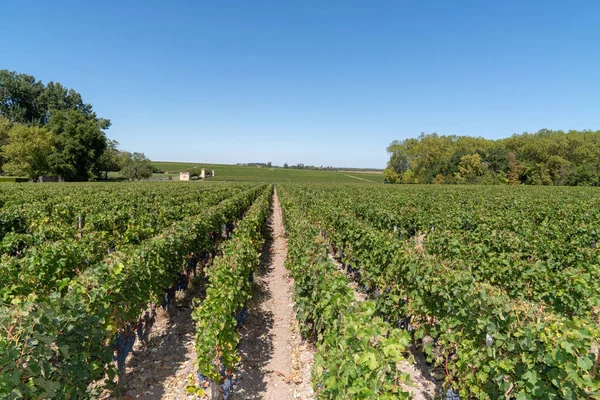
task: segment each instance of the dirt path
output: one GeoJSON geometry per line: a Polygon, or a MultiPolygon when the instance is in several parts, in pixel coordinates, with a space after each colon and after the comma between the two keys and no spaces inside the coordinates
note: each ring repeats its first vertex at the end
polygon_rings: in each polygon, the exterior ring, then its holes
{"type": "Polygon", "coordinates": [[[134,353],[128,357],[126,367],[126,384],[119,396],[106,391],[100,398],[105,399],[116,399],[131,400],[135,399],[154,400],[176,400],[189,398],[193,400],[194,396],[187,396],[185,390],[188,382],[197,384],[195,363],[196,355],[194,339],[195,329],[195,324],[191,316],[192,308],[191,302],[194,297],[204,298],[204,286],[199,282],[195,282],[187,292],[177,292],[176,298],[173,303],[165,310],[159,307],[149,337],[148,343],[144,345],[137,340],[134,349],[134,353]]]}
{"type": "Polygon", "coordinates": [[[365,181],[371,183],[376,183],[371,180],[370,180],[363,178],[358,177],[346,174],[344,174],[345,176],[360,180],[365,181]]]}
{"type": "Polygon", "coordinates": [[[265,243],[261,265],[255,280],[256,289],[248,308],[247,320],[241,331],[240,353],[241,359],[237,380],[232,398],[237,400],[248,399],[285,400],[290,399],[313,399],[313,392],[310,379],[314,351],[310,345],[301,339],[294,311],[292,294],[293,282],[284,265],[287,252],[287,241],[284,235],[283,219],[276,190],[273,199],[272,211],[269,221],[270,238],[265,243]]]}

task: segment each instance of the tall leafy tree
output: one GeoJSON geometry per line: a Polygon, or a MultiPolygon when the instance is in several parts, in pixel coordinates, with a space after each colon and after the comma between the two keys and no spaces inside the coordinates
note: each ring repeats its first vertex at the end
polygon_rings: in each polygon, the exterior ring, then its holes
{"type": "Polygon", "coordinates": [[[388,166],[383,172],[383,178],[385,182],[390,183],[401,183],[401,179],[402,175],[397,172],[392,168],[388,166]]]}
{"type": "Polygon", "coordinates": [[[508,184],[513,185],[520,185],[520,178],[523,168],[521,164],[517,162],[516,157],[514,152],[509,152],[507,155],[508,165],[508,169],[507,176],[508,184]]]}
{"type": "Polygon", "coordinates": [[[42,124],[45,111],[40,104],[39,99],[44,90],[44,86],[41,82],[36,80],[33,76],[25,74],[20,74],[6,70],[0,70],[0,114],[12,122],[19,123],[31,123],[42,124]]]}
{"type": "Polygon", "coordinates": [[[110,126],[110,120],[99,118],[93,110],[92,105],[88,103],[84,103],[80,94],[72,89],[68,89],[60,84],[50,81],[45,87],[39,98],[39,101],[45,112],[44,121],[45,123],[49,122],[53,112],[60,111],[74,110],[79,112],[87,118],[96,121],[101,129],[108,129],[110,126]]]}
{"type": "Polygon", "coordinates": [[[54,150],[54,141],[55,137],[52,132],[47,129],[39,127],[31,127],[17,124],[12,127],[8,133],[9,143],[3,147],[3,154],[6,159],[3,169],[10,175],[22,176],[26,176],[34,180],[50,171],[49,160],[49,156],[54,150]]]}
{"type": "Polygon", "coordinates": [[[548,159],[546,163],[550,177],[552,181],[553,185],[564,185],[568,176],[572,173],[571,168],[571,162],[568,161],[560,156],[556,155],[551,155],[548,159]]]}
{"type": "Polygon", "coordinates": [[[152,174],[153,169],[150,160],[142,153],[133,153],[130,158],[125,165],[121,173],[125,178],[132,180],[138,180],[149,178],[152,174]]]}
{"type": "Polygon", "coordinates": [[[119,143],[115,140],[107,139],[107,147],[98,160],[97,166],[98,165],[97,169],[103,173],[104,173],[104,179],[108,179],[108,172],[118,172],[123,168],[124,164],[120,156],[122,152],[118,148],[119,143]]]}
{"type": "Polygon", "coordinates": [[[92,105],[83,101],[81,95],[77,92],[52,81],[45,85],[30,75],[6,70],[0,70],[0,115],[5,117],[14,123],[41,125],[48,124],[54,112],[60,111],[73,110],[77,111],[89,119],[95,120],[102,129],[109,129],[110,120],[99,118],[93,110],[92,105]]]}
{"type": "MultiPolygon", "coordinates": [[[[117,143],[108,141],[103,131],[110,127],[110,120],[98,117],[91,104],[84,102],[81,95],[73,89],[67,88],[60,83],[51,81],[44,84],[31,75],[0,69],[0,169],[4,162],[4,149],[11,141],[7,132],[14,126],[21,125],[43,127],[47,129],[42,132],[49,133],[52,137],[52,147],[41,146],[40,151],[44,150],[48,152],[43,155],[48,165],[47,172],[60,176],[69,181],[78,181],[94,179],[103,171],[106,178],[108,171],[120,171],[132,156],[128,153],[120,152],[116,147],[117,143]]],[[[4,171],[14,173],[21,170],[16,165],[27,165],[30,161],[26,156],[26,152],[14,152],[23,144],[16,139],[15,146],[8,148],[12,152],[11,164],[4,171]],[[20,153],[24,159],[17,160],[20,153]]],[[[26,136],[23,130],[19,130],[21,138],[26,136]]],[[[42,131],[35,131],[38,137],[42,131]]]]}
{"type": "Polygon", "coordinates": [[[56,135],[56,151],[50,155],[50,164],[53,171],[67,181],[85,181],[94,178],[100,171],[99,161],[107,147],[107,139],[98,121],[88,118],[77,110],[55,111],[51,117],[48,126],[56,135]]]}
{"type": "Polygon", "coordinates": [[[484,153],[484,160],[488,165],[489,169],[496,172],[500,172],[505,173],[508,169],[508,151],[499,144],[494,144],[488,151],[484,153]]]}
{"type": "Polygon", "coordinates": [[[3,171],[3,165],[5,161],[5,157],[3,154],[3,148],[8,144],[9,132],[12,126],[9,119],[0,116],[0,172],[3,171]]]}

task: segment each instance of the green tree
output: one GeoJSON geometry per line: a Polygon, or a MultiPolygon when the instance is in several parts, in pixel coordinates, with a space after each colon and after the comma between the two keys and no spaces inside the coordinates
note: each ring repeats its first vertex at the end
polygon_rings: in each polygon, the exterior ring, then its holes
{"type": "Polygon", "coordinates": [[[97,116],[90,104],[84,103],[80,94],[72,89],[67,89],[59,83],[50,82],[46,85],[29,75],[6,70],[0,70],[0,114],[14,123],[45,125],[49,123],[54,112],[72,110],[79,112],[88,119],[95,120],[101,129],[109,129],[110,121],[97,116]]]}
{"type": "Polygon", "coordinates": [[[480,181],[481,184],[486,185],[504,185],[508,184],[508,179],[507,179],[505,174],[501,172],[495,172],[491,170],[488,170],[483,176],[480,181]]]}
{"type": "Polygon", "coordinates": [[[600,186],[600,167],[596,165],[589,164],[585,164],[574,169],[573,168],[571,172],[566,178],[565,185],[578,186],[600,186]]]}
{"type": "Polygon", "coordinates": [[[551,185],[552,181],[548,167],[545,163],[538,163],[529,167],[526,172],[527,179],[527,183],[534,185],[551,185]]]}
{"type": "Polygon", "coordinates": [[[444,175],[440,174],[437,174],[435,178],[432,183],[435,184],[443,184],[445,183],[445,179],[444,175]]]}
{"type": "Polygon", "coordinates": [[[118,141],[107,139],[107,147],[98,160],[98,170],[104,173],[104,179],[108,179],[108,172],[117,172],[121,170],[125,163],[120,161],[120,155],[122,152],[118,150],[118,141]]]}
{"type": "Polygon", "coordinates": [[[116,156],[117,165],[118,165],[120,171],[129,163],[133,156],[130,152],[124,151],[119,151],[116,156]]]}
{"type": "Polygon", "coordinates": [[[416,183],[415,174],[411,169],[408,169],[402,174],[401,183],[406,184],[411,184],[416,183]]]}
{"type": "Polygon", "coordinates": [[[6,159],[3,169],[8,174],[18,176],[26,176],[34,180],[40,176],[48,173],[50,170],[48,159],[54,150],[54,136],[51,131],[44,128],[36,127],[31,127],[17,124],[12,127],[8,133],[8,139],[9,143],[3,147],[3,154],[6,159]]]}
{"type": "Polygon", "coordinates": [[[482,165],[481,156],[478,154],[472,154],[470,155],[466,155],[462,157],[459,166],[459,172],[464,176],[472,175],[475,176],[479,176],[483,175],[484,170],[484,166],[482,165]]]}
{"type": "Polygon", "coordinates": [[[152,170],[151,160],[146,157],[143,153],[133,153],[130,160],[126,163],[124,167],[121,171],[121,175],[128,179],[133,180],[140,180],[146,178],[152,177],[152,170]]]}
{"type": "Polygon", "coordinates": [[[480,177],[483,176],[486,168],[486,166],[481,160],[481,156],[476,153],[475,154],[465,155],[461,157],[459,165],[459,171],[454,173],[455,182],[463,184],[475,184],[480,183],[481,179],[480,177]]]}
{"type": "Polygon", "coordinates": [[[50,164],[54,172],[68,181],[87,181],[99,174],[101,166],[99,163],[100,159],[107,147],[107,139],[97,120],[87,118],[82,114],[74,110],[58,111],[53,114],[48,125],[56,135],[56,151],[50,156],[50,164]]]}
{"type": "Polygon", "coordinates": [[[400,171],[413,170],[415,182],[424,183],[432,183],[438,174],[444,175],[446,183],[488,183],[503,182],[503,178],[497,174],[503,174],[510,184],[547,184],[549,178],[552,185],[563,185],[594,184],[600,181],[592,178],[593,174],[600,171],[600,131],[555,131],[543,129],[535,133],[525,133],[498,140],[488,140],[480,137],[428,134],[422,134],[416,138],[411,138],[400,141],[393,141],[387,149],[390,156],[387,167],[400,171]],[[472,155],[477,154],[481,157],[480,164],[483,171],[469,171],[472,166],[466,165],[463,157],[472,155]]]}
{"type": "Polygon", "coordinates": [[[8,135],[10,130],[12,126],[9,119],[0,116],[0,171],[4,170],[3,169],[3,165],[5,161],[3,154],[3,149],[8,143],[8,135]]]}
{"type": "Polygon", "coordinates": [[[44,90],[44,86],[40,81],[36,81],[33,76],[25,74],[20,74],[6,70],[0,70],[0,114],[14,123],[31,123],[42,124],[44,119],[45,111],[38,100],[44,90]]]}
{"type": "Polygon", "coordinates": [[[189,170],[190,178],[195,177],[200,177],[202,172],[202,168],[200,167],[196,167],[189,170]]]}
{"type": "Polygon", "coordinates": [[[389,167],[384,170],[383,174],[383,178],[385,182],[390,183],[401,183],[401,175],[392,168],[389,167]]]}
{"type": "Polygon", "coordinates": [[[562,185],[566,183],[568,176],[571,172],[570,167],[571,167],[571,163],[560,156],[554,155],[550,157],[546,163],[550,177],[552,181],[553,185],[562,185]]]}
{"type": "Polygon", "coordinates": [[[406,170],[410,168],[410,166],[407,155],[403,151],[402,146],[391,146],[387,148],[390,155],[390,159],[388,163],[387,167],[392,169],[394,171],[399,174],[403,174],[406,170]]]}
{"type": "Polygon", "coordinates": [[[487,164],[489,170],[496,172],[500,172],[505,173],[508,169],[508,151],[499,144],[494,143],[492,147],[486,152],[483,159],[487,164]]]}
{"type": "Polygon", "coordinates": [[[508,165],[507,180],[509,185],[520,185],[520,177],[523,170],[522,165],[517,162],[516,157],[514,152],[509,152],[507,155],[508,165]]]}
{"type": "MultiPolygon", "coordinates": [[[[90,104],[84,102],[80,94],[73,89],[69,89],[56,82],[50,82],[46,85],[29,75],[6,70],[0,70],[0,116],[8,119],[11,123],[47,127],[55,133],[55,152],[48,158],[52,172],[61,176],[66,180],[90,180],[103,169],[106,175],[107,168],[113,169],[114,165],[110,165],[114,154],[108,154],[106,158],[100,160],[107,145],[103,130],[110,128],[110,121],[97,116],[90,104]]],[[[0,136],[0,147],[3,140],[0,136]]]]}
{"type": "Polygon", "coordinates": [[[455,172],[453,175],[454,181],[454,183],[459,184],[463,184],[467,183],[463,175],[459,172],[455,172]]]}
{"type": "Polygon", "coordinates": [[[110,120],[98,117],[94,111],[91,104],[83,102],[82,97],[79,93],[72,89],[67,89],[59,83],[50,81],[45,87],[39,98],[40,103],[43,107],[45,114],[44,122],[49,122],[53,112],[59,111],[76,110],[87,118],[86,119],[94,120],[102,130],[107,130],[110,126],[110,120]]]}

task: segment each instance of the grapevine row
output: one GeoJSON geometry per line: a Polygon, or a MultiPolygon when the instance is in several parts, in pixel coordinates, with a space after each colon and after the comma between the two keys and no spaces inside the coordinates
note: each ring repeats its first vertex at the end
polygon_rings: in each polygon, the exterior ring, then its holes
{"type": "Polygon", "coordinates": [[[222,246],[222,254],[213,260],[213,264],[207,275],[209,280],[204,301],[194,309],[192,316],[196,323],[197,332],[195,342],[197,353],[197,364],[200,380],[208,379],[221,386],[226,399],[233,385],[232,377],[238,358],[237,346],[239,341],[238,327],[244,321],[246,310],[245,305],[251,295],[251,277],[258,266],[260,258],[260,252],[263,244],[267,217],[269,213],[274,187],[269,186],[256,201],[234,231],[233,238],[222,246]]]}
{"type": "Polygon", "coordinates": [[[103,262],[88,268],[76,279],[70,281],[65,294],[51,294],[45,301],[37,301],[34,294],[26,299],[15,298],[12,305],[0,307],[0,329],[8,334],[0,336],[0,397],[17,398],[77,398],[95,395],[89,384],[107,376],[111,381],[116,372],[111,362],[116,348],[111,346],[117,338],[117,358],[131,346],[140,325],[142,314],[150,302],[161,302],[164,290],[172,285],[180,271],[186,268],[189,256],[214,251],[212,232],[221,232],[221,227],[239,218],[263,190],[264,186],[257,186],[230,198],[196,216],[190,217],[176,223],[154,238],[126,251],[112,253],[103,262]]]}
{"type": "Polygon", "coordinates": [[[402,387],[409,382],[409,377],[400,371],[400,363],[405,359],[404,354],[410,339],[408,333],[392,327],[376,315],[376,307],[373,301],[357,302],[347,278],[327,257],[327,246],[320,235],[320,230],[309,223],[300,209],[281,190],[286,233],[288,237],[288,252],[286,264],[294,279],[294,297],[297,316],[304,336],[315,340],[317,348],[313,370],[313,383],[317,397],[332,399],[376,398],[385,399],[409,398],[409,394],[402,387]]]}
{"type": "MultiPolygon", "coordinates": [[[[19,255],[5,256],[0,262],[0,280],[5,284],[0,290],[0,299],[5,302],[10,302],[14,296],[34,294],[39,298],[45,298],[51,292],[58,292],[64,294],[71,279],[102,260],[109,254],[116,251],[126,251],[128,247],[138,245],[144,241],[140,235],[136,235],[137,239],[131,243],[132,236],[128,235],[127,240],[117,232],[97,231],[89,231],[79,238],[48,241],[32,246],[25,245],[19,255]]],[[[207,208],[217,204],[239,191],[217,188],[202,191],[203,196],[194,200],[194,209],[198,209],[198,213],[207,208]]],[[[134,219],[129,222],[128,232],[145,230],[148,234],[165,225],[166,221],[157,224],[158,220],[155,216],[152,222],[150,218],[134,219]]],[[[189,216],[190,215],[180,211],[176,218],[174,214],[170,224],[189,216]]],[[[20,242],[25,241],[24,235],[9,235],[12,239],[16,238],[20,242]]],[[[7,236],[2,243],[7,243],[7,236]]]]}
{"type": "Polygon", "coordinates": [[[457,261],[449,261],[423,252],[415,242],[400,241],[387,232],[380,232],[357,221],[355,216],[316,200],[307,202],[307,192],[285,187],[290,193],[290,200],[302,207],[327,234],[330,242],[340,253],[349,270],[356,273],[361,283],[371,289],[381,315],[388,319],[416,329],[415,338],[434,337],[435,343],[427,342],[424,349],[436,364],[444,368],[447,383],[466,398],[497,398],[501,397],[530,398],[584,398],[597,395],[600,388],[597,347],[599,334],[597,321],[575,317],[569,318],[546,310],[537,303],[513,299],[500,289],[488,283],[474,280],[472,274],[457,261]]]}
{"type": "MultiPolygon", "coordinates": [[[[412,204],[409,212],[393,212],[392,201],[379,198],[380,192],[372,191],[366,196],[358,190],[344,190],[342,196],[339,189],[318,193],[318,201],[314,209],[318,213],[319,204],[327,204],[343,211],[349,211],[362,220],[391,234],[412,246],[416,237],[421,236],[424,251],[460,268],[469,270],[475,280],[487,282],[504,290],[513,298],[544,303],[556,312],[569,316],[590,317],[600,306],[600,258],[595,246],[589,246],[599,237],[594,227],[595,216],[585,216],[585,207],[571,207],[565,206],[559,209],[537,200],[537,220],[541,214],[555,215],[551,223],[533,223],[519,210],[495,209],[489,199],[462,198],[462,192],[451,193],[458,198],[452,201],[442,201],[435,211],[425,206],[419,208],[412,204]],[[487,207],[470,208],[479,202],[485,203],[487,207]],[[521,225],[510,226],[517,217],[521,225]],[[456,208],[455,200],[463,209],[456,208]]],[[[507,198],[497,197],[492,198],[498,203],[506,202],[507,198]]],[[[401,198],[397,194],[383,191],[395,199],[401,198]]],[[[305,197],[309,198],[317,192],[309,190],[305,197]]],[[[430,197],[438,193],[430,190],[430,197]]],[[[423,202],[428,202],[427,197],[423,197],[423,202]]]]}
{"type": "Polygon", "coordinates": [[[199,185],[171,185],[157,186],[139,185],[120,187],[115,187],[111,184],[91,186],[81,185],[77,186],[42,186],[32,190],[22,191],[16,187],[2,188],[0,193],[12,195],[10,199],[0,210],[0,235],[3,253],[8,253],[57,240],[74,240],[95,233],[101,233],[114,245],[121,243],[136,244],[159,233],[163,229],[186,216],[199,214],[206,205],[206,197],[213,198],[220,193],[222,199],[239,192],[249,186],[199,185]]]}

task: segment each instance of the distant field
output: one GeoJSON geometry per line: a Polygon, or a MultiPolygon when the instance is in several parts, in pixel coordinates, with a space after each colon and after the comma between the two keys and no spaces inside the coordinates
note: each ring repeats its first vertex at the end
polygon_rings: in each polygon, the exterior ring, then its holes
{"type": "Polygon", "coordinates": [[[157,161],[153,161],[152,165],[161,170],[166,172],[173,173],[178,173],[182,171],[186,171],[190,169],[198,167],[203,168],[210,169],[214,169],[214,164],[189,163],[181,162],[173,162],[157,161]]]}
{"type": "Polygon", "coordinates": [[[215,164],[188,163],[168,162],[156,161],[151,163],[157,168],[167,173],[165,174],[153,174],[154,179],[171,175],[175,175],[172,179],[178,179],[177,174],[182,171],[186,171],[193,168],[204,168],[207,170],[215,170],[215,177],[209,179],[215,181],[245,181],[268,182],[293,182],[316,183],[367,183],[367,181],[378,183],[382,182],[381,175],[326,171],[302,170],[278,168],[271,168],[215,164]]]}

